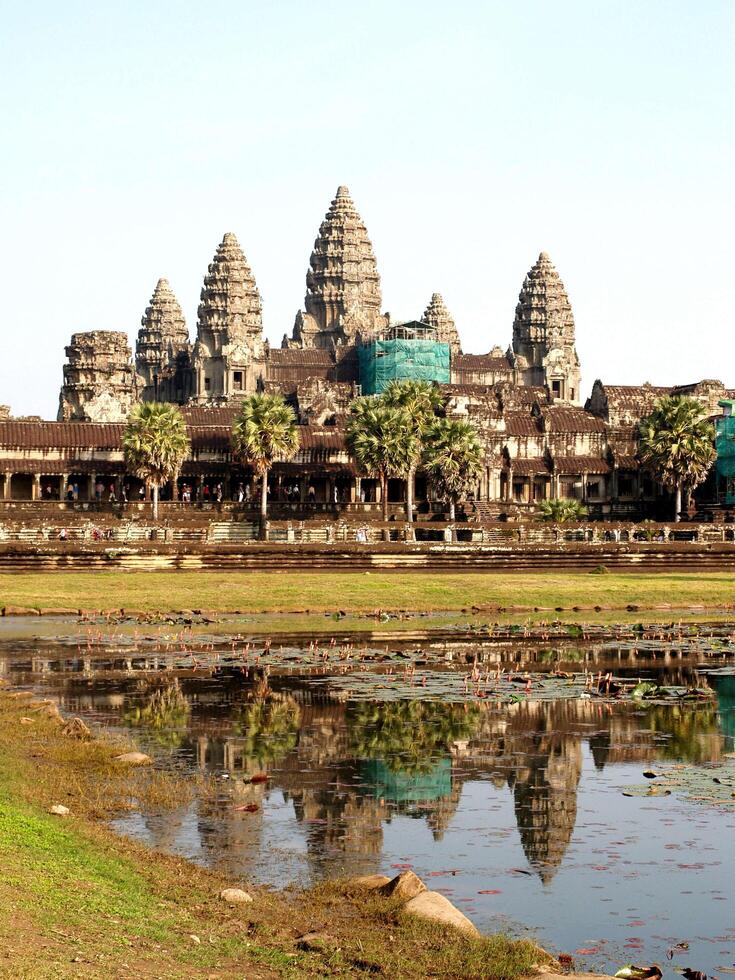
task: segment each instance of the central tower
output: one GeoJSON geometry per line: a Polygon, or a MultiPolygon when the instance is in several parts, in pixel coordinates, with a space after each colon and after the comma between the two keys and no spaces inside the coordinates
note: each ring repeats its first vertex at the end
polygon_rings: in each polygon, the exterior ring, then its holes
{"type": "Polygon", "coordinates": [[[353,346],[362,337],[385,325],[388,319],[380,313],[381,299],[380,280],[372,247],[366,228],[345,186],[340,186],[320,228],[311,257],[306,282],[305,310],[297,314],[291,339],[284,337],[283,347],[314,347],[333,350],[341,346],[353,346]]]}

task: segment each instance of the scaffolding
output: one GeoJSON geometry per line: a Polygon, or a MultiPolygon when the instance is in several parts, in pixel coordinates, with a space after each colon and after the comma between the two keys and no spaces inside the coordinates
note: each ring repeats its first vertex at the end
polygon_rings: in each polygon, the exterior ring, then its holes
{"type": "Polygon", "coordinates": [[[716,450],[717,454],[716,467],[716,472],[718,480],[718,487],[724,485],[724,504],[735,504],[735,400],[721,400],[717,403],[723,410],[723,415],[716,420],[716,450]]]}
{"type": "Polygon", "coordinates": [[[435,329],[417,321],[393,325],[364,342],[358,349],[359,373],[363,394],[380,394],[392,380],[424,380],[444,384],[450,382],[450,354],[449,345],[438,341],[435,329]]]}

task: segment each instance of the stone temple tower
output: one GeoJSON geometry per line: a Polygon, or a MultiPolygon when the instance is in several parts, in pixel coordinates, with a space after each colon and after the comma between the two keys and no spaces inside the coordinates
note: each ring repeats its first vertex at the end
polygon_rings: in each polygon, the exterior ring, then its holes
{"type": "Polygon", "coordinates": [[[381,299],[380,282],[375,258],[366,228],[351,198],[347,187],[340,186],[320,227],[310,261],[304,310],[297,314],[291,340],[284,337],[283,347],[317,347],[331,350],[344,345],[353,345],[363,336],[386,325],[387,318],[380,314],[381,299]]]}
{"type": "Polygon", "coordinates": [[[575,345],[575,327],[571,306],[564,286],[547,253],[542,252],[524,280],[515,314],[512,347],[520,382],[529,385],[547,385],[552,396],[558,400],[578,403],[580,399],[580,367],[575,345]]]}
{"type": "Polygon", "coordinates": [[[136,368],[140,381],[142,399],[148,401],[156,400],[183,403],[189,397],[191,384],[189,377],[191,346],[185,320],[180,306],[166,279],[160,278],[157,283],[149,305],[142,318],[136,344],[136,368]]]}
{"type": "Polygon", "coordinates": [[[57,417],[59,421],[86,421],[108,423],[125,421],[138,398],[137,378],[132,362],[127,333],[115,331],[91,331],[72,334],[70,345],[66,347],[67,362],[63,368],[63,384],[61,390],[57,417]]]}
{"type": "Polygon", "coordinates": [[[454,320],[448,310],[440,293],[433,293],[429,304],[423,314],[421,320],[436,330],[438,341],[449,344],[452,357],[461,353],[461,345],[459,335],[454,320]]]}
{"type": "Polygon", "coordinates": [[[262,375],[267,349],[262,332],[262,302],[254,277],[235,235],[227,232],[216,252],[205,277],[198,310],[197,338],[193,354],[194,384],[193,399],[200,403],[223,403],[255,390],[262,375]]]}

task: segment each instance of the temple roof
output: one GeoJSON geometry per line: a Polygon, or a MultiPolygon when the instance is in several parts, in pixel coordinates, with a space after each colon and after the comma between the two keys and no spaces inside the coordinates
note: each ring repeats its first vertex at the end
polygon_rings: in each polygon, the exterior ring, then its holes
{"type": "Polygon", "coordinates": [[[174,357],[177,352],[189,347],[189,336],[184,317],[179,303],[166,278],[159,278],[149,304],[142,318],[136,345],[136,361],[146,360],[158,363],[165,359],[174,357]]]}
{"type": "Polygon", "coordinates": [[[539,342],[545,343],[548,348],[574,345],[574,321],[571,306],[563,282],[546,252],[541,252],[536,262],[525,277],[516,309],[513,331],[513,349],[520,354],[524,345],[539,342]]]}
{"type": "Polygon", "coordinates": [[[448,310],[441,294],[436,292],[432,296],[429,304],[422,315],[421,321],[434,328],[439,342],[447,343],[454,355],[461,353],[461,345],[459,336],[454,320],[448,310]]]}
{"type": "Polygon", "coordinates": [[[307,277],[306,312],[314,317],[320,330],[329,331],[337,327],[340,318],[356,317],[364,328],[371,328],[373,318],[380,313],[381,298],[380,283],[376,261],[366,227],[357,210],[346,186],[340,186],[320,227],[311,257],[307,277]]]}
{"type": "Polygon", "coordinates": [[[198,311],[198,335],[199,339],[208,334],[224,334],[223,343],[260,340],[262,333],[262,303],[255,279],[237,239],[234,233],[228,231],[218,247],[204,279],[198,311]]]}

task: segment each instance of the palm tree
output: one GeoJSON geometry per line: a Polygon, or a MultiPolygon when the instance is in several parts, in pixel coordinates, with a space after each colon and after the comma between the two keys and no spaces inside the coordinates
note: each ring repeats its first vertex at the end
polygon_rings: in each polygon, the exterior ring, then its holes
{"type": "Polygon", "coordinates": [[[714,446],[715,432],[714,426],[704,415],[702,406],[696,399],[680,396],[664,396],[656,404],[650,415],[639,424],[640,437],[639,454],[641,460],[664,486],[675,492],[675,520],[679,522],[682,506],[682,493],[684,489],[690,491],[703,482],[717,454],[714,446]]]}
{"type": "Polygon", "coordinates": [[[389,477],[406,478],[418,450],[419,441],[411,420],[405,409],[388,405],[382,396],[366,396],[355,400],[351,406],[346,429],[346,444],[361,470],[369,476],[379,480],[383,510],[383,521],[388,522],[388,501],[387,484],[389,477]]]}
{"type": "Polygon", "coordinates": [[[456,419],[438,418],[427,434],[424,458],[424,465],[439,497],[449,503],[450,521],[454,521],[457,501],[465,499],[476,485],[483,467],[484,455],[476,429],[468,422],[456,419]]]}
{"type": "Polygon", "coordinates": [[[123,447],[126,465],[131,472],[151,485],[153,492],[153,517],[157,520],[160,488],[178,475],[184,460],[190,451],[190,442],[187,432],[186,422],[180,410],[174,404],[149,402],[135,406],[130,415],[123,436],[123,447]]]}
{"type": "Polygon", "coordinates": [[[558,524],[585,519],[587,515],[587,509],[579,500],[572,498],[563,498],[545,499],[539,504],[538,513],[541,520],[558,524]]]}
{"type": "Polygon", "coordinates": [[[260,536],[263,541],[266,537],[268,474],[274,462],[292,458],[298,450],[300,442],[295,413],[280,393],[255,393],[244,399],[233,425],[232,436],[233,452],[242,463],[251,465],[261,479],[260,536]]]}
{"type": "Polygon", "coordinates": [[[444,401],[439,388],[431,382],[422,380],[394,380],[387,385],[382,396],[387,405],[406,410],[418,438],[416,448],[406,478],[406,517],[409,524],[413,522],[413,507],[416,469],[420,463],[425,441],[429,431],[436,420],[437,414],[444,406],[444,401]]]}

